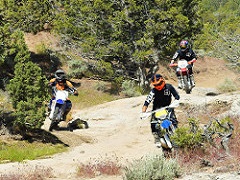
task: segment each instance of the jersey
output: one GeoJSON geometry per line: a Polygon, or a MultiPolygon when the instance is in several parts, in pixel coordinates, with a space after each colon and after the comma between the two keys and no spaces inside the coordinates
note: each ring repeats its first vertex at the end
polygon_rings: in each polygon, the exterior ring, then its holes
{"type": "Polygon", "coordinates": [[[54,78],[49,81],[51,85],[52,86],[56,86],[56,89],[59,90],[64,90],[68,88],[69,86],[69,88],[73,88],[73,86],[71,82],[67,80],[65,80],[67,81],[61,84],[57,82],[56,78],[54,78]]]}
{"type": "Polygon", "coordinates": [[[190,61],[197,58],[195,53],[192,49],[188,49],[185,51],[177,50],[173,56],[172,59],[175,60],[180,59],[184,59],[188,61],[190,61]]]}
{"type": "Polygon", "coordinates": [[[163,89],[159,91],[154,88],[151,90],[144,103],[144,106],[148,106],[153,100],[153,110],[159,109],[159,108],[170,105],[172,100],[172,96],[177,100],[181,99],[178,93],[175,89],[171,84],[166,84],[163,89]]]}

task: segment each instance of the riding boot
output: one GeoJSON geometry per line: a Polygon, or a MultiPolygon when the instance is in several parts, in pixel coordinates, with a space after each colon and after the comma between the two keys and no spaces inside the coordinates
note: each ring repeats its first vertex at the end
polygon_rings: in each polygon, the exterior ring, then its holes
{"type": "Polygon", "coordinates": [[[192,81],[192,86],[195,87],[195,83],[193,74],[191,74],[190,77],[191,83],[192,81]]]}
{"type": "Polygon", "coordinates": [[[152,133],[154,138],[154,142],[156,146],[156,147],[160,148],[161,147],[160,138],[158,134],[156,133],[158,132],[154,132],[152,133]]]}
{"type": "Polygon", "coordinates": [[[182,89],[181,77],[177,77],[178,79],[178,88],[181,89],[182,89]]]}
{"type": "Polygon", "coordinates": [[[63,112],[62,121],[66,121],[67,120],[67,116],[70,111],[69,109],[66,109],[64,113],[63,112]]]}
{"type": "Polygon", "coordinates": [[[49,131],[52,131],[53,129],[58,130],[59,129],[58,124],[58,122],[56,121],[52,121],[49,128],[49,131]]]}

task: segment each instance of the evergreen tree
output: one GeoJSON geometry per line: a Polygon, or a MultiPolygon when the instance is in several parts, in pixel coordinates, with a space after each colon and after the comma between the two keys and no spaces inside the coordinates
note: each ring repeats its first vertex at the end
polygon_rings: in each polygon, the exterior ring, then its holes
{"type": "Polygon", "coordinates": [[[137,80],[140,84],[144,86],[148,77],[157,70],[157,65],[159,61],[174,51],[177,43],[183,38],[191,39],[195,33],[199,32],[201,28],[201,23],[198,14],[198,4],[200,0],[160,1],[147,0],[143,1],[139,0],[113,1],[96,0],[92,1],[76,0],[63,1],[63,9],[57,16],[54,25],[57,31],[68,35],[79,42],[84,53],[88,56],[92,56],[96,60],[102,60],[108,62],[114,70],[115,77],[119,75],[115,72],[122,69],[124,77],[137,80]]]}
{"type": "Polygon", "coordinates": [[[195,42],[196,48],[204,50],[205,55],[221,58],[228,60],[231,64],[239,69],[240,58],[239,44],[240,46],[240,36],[239,38],[240,26],[238,25],[240,22],[240,1],[230,0],[216,0],[212,1],[202,0],[200,6],[202,10],[201,13],[203,20],[204,26],[201,34],[198,34],[196,37],[197,40],[195,42]]]}
{"type": "Polygon", "coordinates": [[[5,22],[10,23],[13,29],[19,29],[24,31],[25,32],[31,32],[36,33],[44,29],[44,25],[46,24],[51,25],[52,20],[54,17],[55,6],[54,5],[54,1],[44,0],[17,0],[19,1],[13,0],[1,0],[0,3],[0,7],[1,15],[2,15],[5,22]]]}
{"type": "Polygon", "coordinates": [[[46,77],[42,73],[42,71],[37,65],[30,61],[30,57],[28,49],[26,47],[25,43],[23,43],[23,35],[21,32],[17,32],[11,37],[17,37],[12,39],[15,42],[12,42],[13,50],[11,55],[14,55],[14,60],[16,64],[14,67],[14,78],[10,80],[10,82],[7,87],[12,101],[13,107],[15,110],[14,114],[16,118],[14,124],[18,126],[23,136],[28,128],[40,128],[43,123],[45,119],[45,106],[44,104],[48,97],[49,98],[47,85],[47,81],[46,77]]]}
{"type": "Polygon", "coordinates": [[[23,129],[30,127],[31,128],[40,128],[44,121],[46,116],[45,115],[46,108],[44,104],[48,97],[48,90],[46,89],[47,85],[47,80],[42,74],[41,69],[35,64],[29,61],[30,62],[24,63],[18,62],[15,66],[15,74],[14,78],[10,82],[8,88],[12,101],[13,106],[15,109],[15,115],[16,117],[15,124],[23,129]]]}

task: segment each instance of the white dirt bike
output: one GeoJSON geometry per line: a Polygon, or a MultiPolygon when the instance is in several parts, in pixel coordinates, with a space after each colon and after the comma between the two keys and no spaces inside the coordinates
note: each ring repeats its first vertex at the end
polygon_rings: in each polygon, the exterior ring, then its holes
{"type": "Polygon", "coordinates": [[[55,98],[51,100],[51,104],[49,118],[51,121],[50,128],[49,126],[49,131],[51,131],[56,128],[59,122],[64,120],[63,114],[64,115],[66,109],[67,101],[71,101],[68,99],[69,93],[72,94],[73,94],[74,90],[73,90],[70,88],[69,88],[66,90],[58,90],[55,88],[53,89],[55,96],[55,98]]]}
{"type": "Polygon", "coordinates": [[[179,102],[178,100],[174,100],[173,103],[168,106],[152,111],[146,112],[141,114],[140,118],[142,119],[146,119],[152,115],[153,114],[154,115],[154,119],[150,122],[156,124],[155,127],[157,131],[157,133],[160,139],[160,141],[164,156],[168,156],[172,151],[175,146],[171,140],[171,136],[173,135],[175,130],[177,127],[174,123],[173,119],[172,118],[173,109],[179,106],[179,102]]]}
{"type": "Polygon", "coordinates": [[[195,59],[191,61],[187,61],[184,59],[179,60],[177,63],[170,64],[169,66],[172,67],[177,67],[177,70],[180,76],[179,77],[181,82],[181,86],[180,88],[184,90],[187,94],[190,94],[192,90],[195,86],[193,82],[192,83],[193,75],[194,74],[190,75],[189,72],[189,71],[187,67],[190,64],[192,64],[197,61],[195,59]],[[191,77],[192,75],[192,79],[191,77]]]}

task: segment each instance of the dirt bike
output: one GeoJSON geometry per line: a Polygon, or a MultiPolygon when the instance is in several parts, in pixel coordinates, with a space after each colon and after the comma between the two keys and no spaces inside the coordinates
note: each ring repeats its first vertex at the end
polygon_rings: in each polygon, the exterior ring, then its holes
{"type": "Polygon", "coordinates": [[[157,133],[160,139],[161,147],[163,151],[163,155],[166,157],[170,155],[169,154],[173,152],[174,147],[176,147],[172,141],[171,142],[171,137],[174,133],[174,132],[177,127],[178,126],[174,123],[177,122],[172,118],[173,109],[179,106],[179,101],[175,100],[173,103],[168,106],[166,106],[156,110],[144,113],[143,112],[140,118],[143,119],[145,119],[152,115],[153,113],[154,117],[151,123],[156,123],[155,127],[157,131],[157,133]]]}
{"type": "Polygon", "coordinates": [[[190,64],[192,64],[197,61],[195,59],[191,61],[187,61],[184,59],[182,59],[177,62],[178,63],[173,63],[168,66],[173,67],[177,67],[177,72],[179,75],[179,79],[181,83],[181,87],[180,88],[184,90],[187,94],[190,94],[193,88],[194,87],[195,87],[194,83],[192,79],[193,79],[193,74],[191,75],[189,74],[189,70],[187,66],[190,64]]]}
{"type": "Polygon", "coordinates": [[[69,93],[72,94],[74,94],[74,89],[70,88],[69,88],[65,90],[57,90],[54,86],[53,91],[54,97],[51,101],[49,118],[51,121],[50,128],[49,126],[49,131],[51,131],[57,127],[60,121],[64,121],[65,120],[64,117],[63,118],[66,109],[67,103],[70,103],[70,100],[68,99],[69,93]]]}

